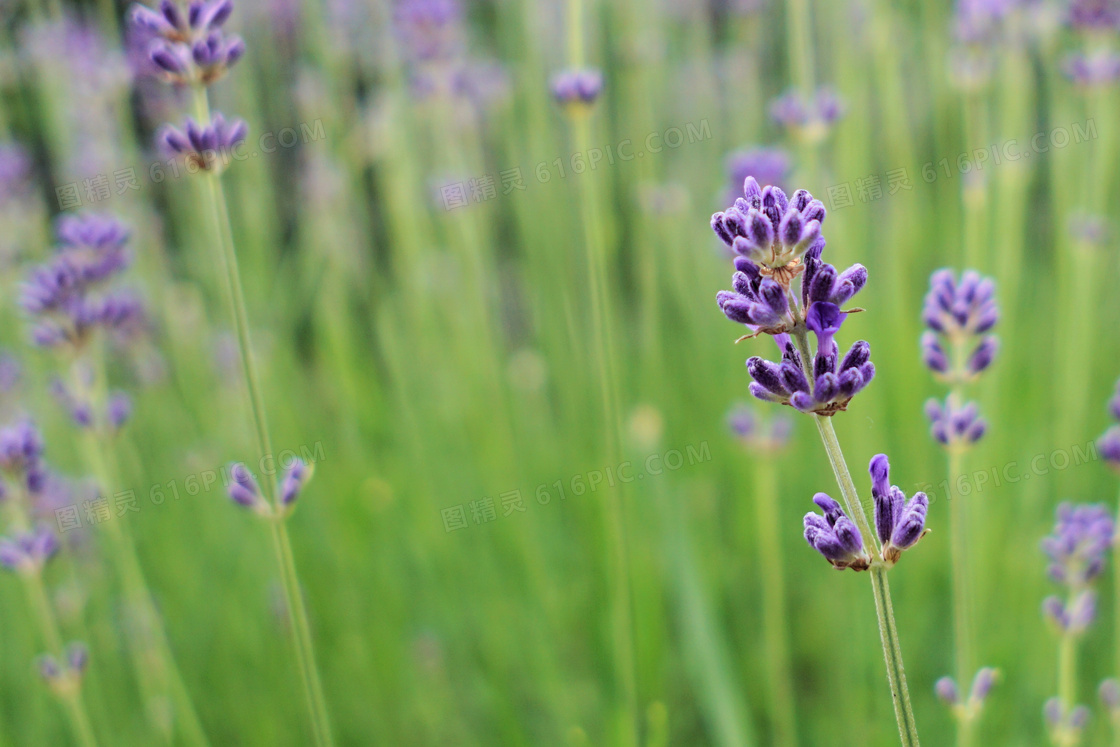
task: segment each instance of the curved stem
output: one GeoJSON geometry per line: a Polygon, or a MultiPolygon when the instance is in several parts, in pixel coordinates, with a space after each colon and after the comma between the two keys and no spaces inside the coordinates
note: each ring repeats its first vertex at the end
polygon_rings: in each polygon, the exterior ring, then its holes
{"type": "MultiPolygon", "coordinates": [[[[903,747],[916,747],[919,743],[917,728],[910,701],[897,629],[885,567],[878,559],[871,566],[870,573],[883,652],[895,715],[903,747]]],[[[847,508],[856,521],[861,533],[875,545],[875,540],[843,455],[830,417],[815,415],[815,420],[847,508]]]]}
{"type": "MultiPolygon", "coordinates": [[[[259,375],[253,352],[249,321],[226,198],[220,175],[209,173],[205,190],[228,300],[236,334],[244,379],[249,397],[259,455],[261,459],[272,455],[270,433],[259,375]]],[[[279,518],[272,522],[273,544],[294,636],[296,655],[309,711],[315,744],[319,747],[327,747],[333,743],[328,711],[319,675],[309,623],[284,518],[279,518]]],[[[193,105],[204,126],[210,115],[206,88],[195,88],[193,105]]],[[[262,480],[262,490],[272,506],[278,508],[274,479],[262,480]]]]}

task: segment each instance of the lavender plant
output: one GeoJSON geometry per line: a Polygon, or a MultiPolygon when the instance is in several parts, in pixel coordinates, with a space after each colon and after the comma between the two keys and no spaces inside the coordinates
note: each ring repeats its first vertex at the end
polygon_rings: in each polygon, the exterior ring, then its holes
{"type": "Polygon", "coordinates": [[[57,487],[57,480],[49,471],[43,458],[44,448],[42,437],[31,422],[23,421],[0,429],[0,506],[4,508],[6,537],[0,538],[0,566],[19,577],[25,589],[31,614],[35,616],[46,650],[39,658],[39,670],[51,690],[64,705],[75,739],[85,747],[97,744],[83,696],[83,677],[88,661],[88,651],[83,643],[65,642],[44,575],[45,568],[60,549],[60,542],[52,529],[40,520],[43,514],[52,515],[54,510],[49,506],[51,489],[57,487]]]}
{"type": "MultiPolygon", "coordinates": [[[[222,78],[243,55],[245,47],[240,38],[223,29],[234,9],[232,0],[193,0],[184,8],[172,0],[161,0],[157,10],[134,4],[131,14],[134,31],[151,35],[149,51],[152,61],[166,72],[170,83],[190,86],[195,117],[181,130],[168,126],[159,136],[164,146],[206,177],[204,213],[209,217],[216,257],[224,272],[226,293],[236,333],[243,377],[247,388],[259,460],[273,455],[267,414],[252,344],[250,327],[230,218],[221,175],[247,134],[247,126],[240,120],[227,121],[220,113],[211,114],[208,87],[222,78]]],[[[269,479],[259,486],[244,466],[235,468],[237,477],[230,487],[231,498],[241,505],[251,505],[270,527],[290,621],[315,743],[320,746],[333,744],[329,715],[316,660],[312,636],[286,522],[299,492],[310,471],[298,461],[290,465],[281,485],[269,479]],[[255,489],[257,498],[247,503],[243,493],[255,489]]]]}
{"type": "Polygon", "coordinates": [[[835,337],[850,312],[839,309],[866,285],[868,271],[858,264],[840,272],[820,258],[826,243],[820,228],[827,214],[822,203],[802,188],[789,197],[775,186],[761,187],[753,177],[746,178],[742,197],[726,210],[712,216],[711,225],[716,235],[736,253],[733,290],[717,293],[718,306],[730,320],[746,326],[749,331],[741,340],[765,334],[773,336],[782,358],[779,363],[752,356],[746,363],[753,380],[749,391],[761,400],[786,404],[814,418],[840,489],[844,505],[819,492],[814,499],[825,515],[805,515],[805,540],[835,567],[869,571],[894,710],[902,745],[918,745],[918,734],[910,702],[898,634],[886,574],[904,550],[914,545],[925,531],[926,496],[919,493],[907,502],[901,491],[889,485],[889,466],[885,455],[879,455],[871,462],[872,492],[875,503],[874,527],[868,520],[830,419],[838,412],[846,410],[853,397],[874,379],[875,369],[867,342],[855,342],[841,360],[835,337]],[[816,338],[815,352],[810,345],[809,332],[816,338]],[[800,277],[799,293],[792,287],[800,277]]]}
{"type": "MultiPolygon", "coordinates": [[[[31,322],[31,337],[36,345],[55,352],[60,374],[51,382],[51,391],[77,427],[76,443],[103,496],[108,496],[120,482],[114,443],[132,410],[128,394],[110,390],[106,357],[112,349],[121,349],[137,339],[146,327],[145,309],[137,294],[113,284],[130,265],[129,229],[110,216],[89,213],[60,217],[56,227],[58,246],[50,261],[32,269],[21,290],[20,306],[31,322]]],[[[118,517],[98,524],[109,545],[110,555],[123,586],[129,615],[138,633],[132,649],[134,667],[147,699],[149,717],[157,728],[166,729],[158,708],[163,697],[172,698],[183,733],[196,745],[207,741],[177,667],[160,616],[155,607],[127,523],[118,517]]]]}
{"type": "MultiPolygon", "coordinates": [[[[966,271],[958,279],[953,270],[941,269],[933,273],[921,316],[927,328],[921,339],[923,361],[937,379],[949,385],[950,391],[945,400],[929,399],[925,407],[934,440],[943,447],[947,455],[948,478],[945,484],[949,501],[955,661],[955,680],[948,676],[938,682],[939,693],[949,681],[954,687],[980,676],[973,668],[973,642],[968,553],[970,548],[968,518],[962,496],[953,494],[957,481],[964,477],[962,459],[985,434],[987,426],[975,402],[964,402],[963,387],[975,381],[990,365],[998,349],[998,339],[990,333],[1000,317],[994,296],[994,281],[974,271],[966,271]]],[[[957,721],[957,743],[963,747],[971,744],[974,725],[980,714],[985,698],[970,699],[966,707],[944,698],[957,721]]]]}
{"type": "Polygon", "coordinates": [[[1063,503],[1057,508],[1054,532],[1043,540],[1042,549],[1050,561],[1048,572],[1050,579],[1062,587],[1064,595],[1046,597],[1042,606],[1044,615],[1059,635],[1058,660],[1058,694],[1045,703],[1044,715],[1051,742],[1057,747],[1071,747],[1079,743],[1088,715],[1087,707],[1077,704],[1077,645],[1096,617],[1098,596],[1092,585],[1104,569],[1108,550],[1112,546],[1115,526],[1108,509],[1104,505],[1063,503]]]}
{"type": "MultiPolygon", "coordinates": [[[[1098,438],[1096,445],[1100,457],[1116,474],[1120,476],[1120,380],[1118,380],[1113,395],[1107,405],[1108,414],[1115,422],[1098,438]]],[[[1112,724],[1115,743],[1120,745],[1120,683],[1113,678],[1102,683],[1100,692],[1102,701],[1109,713],[1112,724]]],[[[1116,671],[1120,673],[1120,616],[1115,616],[1114,645],[1116,660],[1116,671]]],[[[1113,577],[1114,586],[1113,593],[1114,609],[1120,609],[1120,574],[1114,572],[1113,577]]],[[[1112,540],[1113,549],[1120,544],[1120,540],[1115,535],[1112,540]]]]}

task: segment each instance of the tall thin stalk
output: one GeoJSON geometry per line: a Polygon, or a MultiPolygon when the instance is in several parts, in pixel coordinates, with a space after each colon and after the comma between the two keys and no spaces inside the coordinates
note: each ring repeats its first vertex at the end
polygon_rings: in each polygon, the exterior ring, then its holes
{"type": "MultiPolygon", "coordinates": [[[[243,376],[249,398],[259,456],[263,459],[273,453],[260,379],[252,348],[250,328],[226,198],[219,173],[207,173],[205,196],[237,340],[243,376]]],[[[285,512],[276,510],[276,517],[269,520],[274,550],[281,577],[286,606],[294,636],[294,645],[310,716],[315,743],[319,747],[334,745],[327,707],[318,670],[310,628],[286,523],[285,512]]],[[[199,124],[204,126],[210,121],[208,95],[204,87],[196,87],[194,91],[194,105],[199,124]]],[[[262,486],[266,500],[275,508],[280,509],[273,480],[264,480],[262,486]]]]}
{"type": "MultiPolygon", "coordinates": [[[[970,680],[974,667],[971,646],[971,630],[970,597],[967,578],[968,568],[967,555],[969,548],[965,508],[959,496],[953,493],[954,480],[961,474],[962,455],[959,449],[953,448],[948,451],[948,495],[949,507],[952,586],[954,644],[957,681],[962,688],[970,680]]],[[[972,740],[972,714],[960,713],[957,719],[957,747],[970,747],[972,740]]]]}
{"type": "Polygon", "coordinates": [[[776,744],[793,746],[798,744],[793,689],[790,677],[790,663],[784,558],[780,541],[781,533],[777,509],[779,499],[774,465],[770,459],[755,459],[755,500],[758,544],[760,556],[760,567],[767,570],[761,574],[762,589],[763,635],[766,644],[770,684],[767,689],[776,744]]]}
{"type": "MultiPolygon", "coordinates": [[[[588,271],[591,319],[592,352],[599,384],[608,464],[616,462],[621,450],[621,422],[617,391],[617,368],[613,355],[613,316],[611,312],[606,250],[592,174],[584,174],[579,182],[580,209],[588,271]]],[[[622,692],[623,718],[619,743],[637,745],[639,719],[634,651],[631,589],[622,490],[609,492],[600,500],[608,543],[607,571],[610,590],[611,647],[616,683],[622,692]]],[[[567,7],[568,64],[577,71],[585,64],[583,42],[583,0],[569,0],[567,7]]],[[[591,144],[590,123],[586,111],[570,116],[576,153],[587,153],[591,144]]]]}
{"type": "MultiPolygon", "coordinates": [[[[813,415],[842,495],[847,513],[852,516],[866,542],[870,542],[874,551],[870,574],[881,640],[894,711],[903,747],[910,747],[919,745],[918,732],[910,701],[896,622],[894,617],[886,566],[881,561],[873,532],[846,463],[830,417],[813,415]]],[[[803,361],[812,360],[803,352],[809,348],[804,327],[793,333],[802,351],[803,361]]]]}

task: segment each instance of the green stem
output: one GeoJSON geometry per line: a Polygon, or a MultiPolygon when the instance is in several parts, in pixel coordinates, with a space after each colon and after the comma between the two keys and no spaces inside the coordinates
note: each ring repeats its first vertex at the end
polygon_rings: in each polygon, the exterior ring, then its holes
{"type": "Polygon", "coordinates": [[[777,744],[793,746],[798,744],[793,689],[790,678],[791,671],[787,631],[788,627],[784,562],[780,539],[782,535],[779,524],[777,507],[779,498],[773,464],[768,457],[755,460],[755,497],[758,545],[760,556],[759,567],[766,570],[762,573],[763,621],[764,639],[766,643],[770,680],[768,695],[774,726],[774,740],[777,744]]]}
{"type": "MultiPolygon", "coordinates": [[[[270,434],[259,374],[253,352],[247,309],[224,189],[219,174],[209,174],[206,191],[213,228],[238,344],[243,374],[249,397],[259,456],[262,459],[272,454],[270,434]]],[[[312,637],[284,517],[273,520],[273,545],[282,580],[286,604],[294,636],[296,655],[309,711],[315,744],[321,747],[333,745],[329,716],[316,661],[312,637]]],[[[202,126],[208,123],[209,109],[206,89],[195,88],[194,105],[202,126]]],[[[274,508],[278,509],[274,480],[263,480],[262,491],[274,508]]]]}
{"type": "MultiPolygon", "coordinates": [[[[36,611],[47,649],[52,656],[62,656],[64,645],[59,626],[45,588],[40,569],[23,575],[30,605],[36,611]]],[[[80,683],[68,683],[63,691],[58,693],[66,706],[66,710],[76,737],[83,747],[96,747],[96,741],[80,687],[80,683]]],[[[65,662],[60,662],[60,666],[65,667],[65,662]]]]}
{"type": "Polygon", "coordinates": [[[1058,742],[1061,747],[1073,747],[1079,741],[1078,734],[1072,727],[1070,722],[1072,713],[1076,703],[1076,691],[1077,663],[1076,659],[1077,647],[1076,636],[1064,631],[1059,642],[1058,659],[1058,697],[1062,705],[1062,722],[1059,728],[1059,735],[1058,742]]]}
{"type": "Polygon", "coordinates": [[[790,78],[804,97],[813,95],[814,65],[814,55],[811,38],[811,24],[808,0],[787,0],[787,41],[790,78]]]}
{"type": "MultiPolygon", "coordinates": [[[[896,622],[894,617],[888,581],[886,575],[887,568],[876,558],[871,565],[870,573],[881,640],[895,715],[903,747],[915,747],[920,744],[917,729],[910,701],[896,622]]],[[[844,458],[830,417],[816,415],[814,417],[849,514],[854,517],[862,535],[874,545],[875,539],[844,458]]]]}
{"type": "MultiPolygon", "coordinates": [[[[950,522],[950,543],[953,596],[953,616],[956,672],[958,686],[963,689],[967,687],[972,675],[972,668],[970,598],[967,579],[968,566],[967,557],[968,547],[965,511],[960,497],[953,494],[953,482],[961,473],[961,453],[953,447],[948,454],[948,494],[950,522]]],[[[971,744],[972,715],[962,712],[958,718],[957,743],[959,747],[967,747],[971,744]]]]}

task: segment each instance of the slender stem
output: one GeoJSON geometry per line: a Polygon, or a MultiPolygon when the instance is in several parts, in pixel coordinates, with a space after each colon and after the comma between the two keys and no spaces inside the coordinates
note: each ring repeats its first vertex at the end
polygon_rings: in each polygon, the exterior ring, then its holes
{"type": "MultiPolygon", "coordinates": [[[[910,701],[899,640],[886,573],[886,568],[877,558],[872,564],[870,572],[882,646],[895,715],[903,747],[915,747],[920,744],[917,729],[910,701]]],[[[816,415],[814,417],[849,514],[854,516],[862,535],[874,544],[875,540],[843,455],[830,417],[816,415]]]]}
{"type": "MultiPolygon", "coordinates": [[[[129,528],[122,517],[114,517],[100,525],[109,541],[109,554],[121,582],[132,623],[136,626],[138,640],[130,648],[134,667],[144,694],[150,703],[167,690],[175,703],[179,722],[189,743],[206,747],[209,743],[177,664],[160,615],[156,609],[129,528]]],[[[108,446],[109,435],[99,428],[85,429],[83,446],[86,464],[109,501],[112,486],[120,484],[118,466],[115,454],[108,446]]],[[[98,340],[93,343],[89,356],[94,378],[87,394],[94,412],[105,412],[108,395],[108,385],[103,344],[98,340]]],[[[162,732],[168,732],[164,718],[149,709],[148,717],[162,732]]],[[[81,371],[73,367],[71,386],[78,392],[84,386],[81,371]]]]}
{"type": "Polygon", "coordinates": [[[814,51],[812,45],[811,21],[808,4],[808,0],[787,0],[787,41],[790,78],[804,96],[808,96],[813,94],[814,66],[814,51]]]}
{"type": "MultiPolygon", "coordinates": [[[[262,459],[272,454],[269,426],[256,362],[254,358],[247,309],[224,189],[219,174],[209,174],[206,190],[216,243],[237,339],[244,378],[249,397],[259,455],[262,459]]],[[[273,543],[293,632],[297,659],[309,711],[315,744],[321,747],[334,745],[326,701],[321,685],[309,623],[284,518],[279,518],[272,522],[273,543]]],[[[194,105],[201,124],[205,125],[210,115],[206,89],[197,87],[194,92],[194,105]]],[[[265,479],[262,486],[265,496],[274,507],[278,507],[274,481],[265,479]]]]}
{"type": "MultiPolygon", "coordinates": [[[[1114,653],[1116,657],[1116,672],[1120,675],[1120,568],[1117,564],[1118,553],[1114,552],[1113,557],[1114,606],[1114,653]]],[[[1120,747],[1120,726],[1113,722],[1113,729],[1114,745],[1120,747]]],[[[1113,542],[1113,548],[1120,546],[1120,527],[1118,527],[1113,542]]],[[[1120,508],[1117,513],[1120,515],[1120,508]]]]}
{"type": "Polygon", "coordinates": [[[763,620],[764,639],[768,653],[770,684],[768,695],[772,713],[775,743],[792,747],[798,743],[797,736],[793,689],[790,678],[790,665],[784,560],[780,539],[782,535],[779,525],[777,507],[779,499],[773,462],[766,457],[755,460],[755,497],[758,545],[760,554],[759,567],[765,569],[762,574],[763,620]]]}
{"type": "MultiPolygon", "coordinates": [[[[588,268],[593,351],[599,382],[608,460],[614,462],[620,450],[621,438],[621,421],[618,409],[616,368],[614,364],[611,334],[613,321],[607,284],[606,255],[591,174],[584,174],[579,186],[581,216],[584,229],[584,242],[588,268]]],[[[639,719],[634,654],[631,590],[624,511],[621,492],[611,492],[602,499],[603,518],[609,543],[607,565],[610,589],[610,611],[614,676],[622,692],[623,720],[619,743],[637,745],[639,719]]],[[[567,0],[567,49],[569,66],[577,70],[584,65],[583,20],[583,0],[567,0]]],[[[586,112],[571,116],[575,148],[578,153],[586,153],[590,146],[590,123],[586,112]]]]}
{"type": "MultiPolygon", "coordinates": [[[[36,611],[47,649],[52,656],[62,656],[64,645],[59,626],[45,588],[40,569],[23,575],[30,605],[36,611]]],[[[80,683],[68,683],[58,694],[63,701],[77,739],[85,747],[95,747],[97,743],[80,688],[80,683]]],[[[64,676],[70,676],[68,671],[64,676]]]]}
{"type": "MultiPolygon", "coordinates": [[[[953,615],[956,675],[959,688],[966,688],[972,674],[970,597],[967,579],[968,564],[967,560],[968,542],[964,507],[960,498],[952,492],[954,481],[961,473],[961,452],[954,448],[948,451],[948,492],[950,527],[951,562],[953,594],[953,615]]],[[[973,716],[963,711],[958,717],[957,743],[959,747],[967,747],[971,744],[973,716]]]]}
{"type": "Polygon", "coordinates": [[[1072,727],[1071,719],[1076,700],[1077,641],[1076,636],[1064,631],[1059,642],[1058,655],[1058,697],[1062,707],[1062,721],[1058,728],[1058,744],[1062,747],[1073,747],[1079,740],[1077,731],[1072,727]]]}

